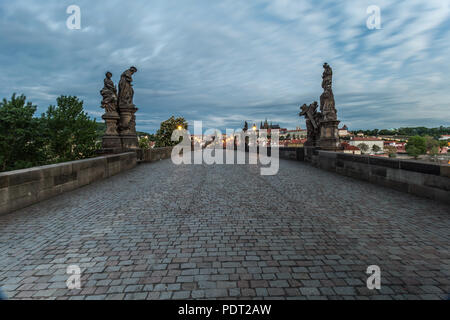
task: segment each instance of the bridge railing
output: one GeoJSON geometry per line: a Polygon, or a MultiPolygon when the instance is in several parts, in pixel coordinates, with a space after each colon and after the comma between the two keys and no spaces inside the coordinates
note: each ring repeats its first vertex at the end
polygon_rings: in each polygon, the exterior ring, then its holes
{"type": "Polygon", "coordinates": [[[308,162],[319,168],[340,174],[363,180],[400,191],[405,192],[450,204],[450,165],[424,162],[421,161],[384,158],[373,156],[347,154],[339,152],[333,152],[325,151],[310,147],[302,148],[280,148],[280,158],[308,162]]]}
{"type": "Polygon", "coordinates": [[[0,215],[6,214],[63,193],[89,184],[95,181],[107,178],[135,167],[137,163],[137,159],[135,151],[127,153],[105,156],[82,160],[19,170],[8,172],[0,173],[0,215]]]}

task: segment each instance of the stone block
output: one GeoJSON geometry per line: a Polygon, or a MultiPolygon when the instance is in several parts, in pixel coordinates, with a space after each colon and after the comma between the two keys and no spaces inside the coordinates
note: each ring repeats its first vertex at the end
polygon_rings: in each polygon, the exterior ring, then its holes
{"type": "Polygon", "coordinates": [[[9,183],[9,177],[8,175],[4,173],[0,173],[0,188],[3,188],[8,187],[9,183]]]}
{"type": "Polygon", "coordinates": [[[0,191],[0,205],[5,204],[8,200],[9,196],[9,192],[8,188],[1,188],[0,191]]]}
{"type": "MultiPolygon", "coordinates": [[[[444,177],[450,178],[450,165],[442,165],[440,168],[440,174],[443,178],[444,177]]],[[[0,178],[0,188],[1,186],[1,176],[0,178]]]]}
{"type": "Polygon", "coordinates": [[[321,150],[317,152],[319,152],[319,157],[323,158],[327,158],[336,159],[338,154],[337,152],[325,151],[321,150]]]}
{"type": "Polygon", "coordinates": [[[124,157],[120,155],[113,155],[115,156],[110,156],[106,157],[106,160],[107,164],[116,163],[122,161],[124,157]]]}
{"type": "Polygon", "coordinates": [[[347,155],[351,157],[351,161],[353,162],[367,164],[369,163],[369,157],[364,155],[349,155],[351,154],[347,155]]]}
{"type": "Polygon", "coordinates": [[[349,154],[341,153],[337,153],[336,158],[339,160],[348,161],[352,161],[353,159],[353,155],[349,154]]]}
{"type": "MultiPolygon", "coordinates": [[[[425,175],[424,181],[424,185],[430,187],[444,190],[446,191],[450,191],[450,179],[446,178],[446,177],[431,175],[425,175]]],[[[450,198],[450,193],[449,196],[450,198]]]]}
{"type": "Polygon", "coordinates": [[[299,161],[305,161],[305,153],[304,148],[296,148],[296,153],[298,162],[299,161]]]}
{"type": "Polygon", "coordinates": [[[31,198],[36,195],[37,195],[39,188],[39,183],[33,182],[28,182],[30,183],[25,183],[20,185],[16,185],[9,188],[8,187],[9,191],[8,201],[16,201],[20,202],[21,200],[18,199],[25,198],[31,198]]]}
{"type": "Polygon", "coordinates": [[[73,181],[76,180],[77,180],[77,172],[73,172],[69,174],[63,174],[56,176],[54,176],[53,181],[54,186],[62,185],[73,181]]]}
{"type": "Polygon", "coordinates": [[[10,187],[27,183],[35,181],[39,181],[41,178],[41,170],[34,168],[29,168],[31,169],[27,169],[15,171],[10,173],[8,184],[10,187]]]}
{"type": "Polygon", "coordinates": [[[377,157],[368,157],[369,159],[369,164],[379,166],[397,169],[401,168],[400,167],[400,161],[396,159],[383,158],[377,157]]]}
{"type": "Polygon", "coordinates": [[[441,171],[441,170],[440,166],[436,164],[426,163],[418,161],[414,161],[400,160],[400,169],[422,173],[437,175],[440,175],[441,171]]]}
{"type": "Polygon", "coordinates": [[[375,166],[371,166],[370,169],[370,174],[382,177],[386,177],[387,175],[387,169],[382,167],[375,166]]]}

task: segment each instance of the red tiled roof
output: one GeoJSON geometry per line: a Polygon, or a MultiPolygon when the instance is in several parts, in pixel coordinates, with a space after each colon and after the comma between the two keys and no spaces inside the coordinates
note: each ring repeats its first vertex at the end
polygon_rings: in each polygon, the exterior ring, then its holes
{"type": "Polygon", "coordinates": [[[344,142],[342,144],[341,142],[341,146],[345,149],[343,150],[358,151],[361,150],[358,147],[349,145],[348,143],[344,142]]]}

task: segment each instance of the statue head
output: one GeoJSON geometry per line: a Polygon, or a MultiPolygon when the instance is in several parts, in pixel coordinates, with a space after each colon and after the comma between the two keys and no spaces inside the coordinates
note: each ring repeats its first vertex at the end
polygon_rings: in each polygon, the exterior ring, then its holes
{"type": "Polygon", "coordinates": [[[301,116],[305,116],[308,110],[308,106],[305,104],[304,104],[300,107],[301,111],[299,115],[301,116]]]}
{"type": "Polygon", "coordinates": [[[109,72],[106,72],[105,76],[107,77],[105,78],[111,79],[112,75],[112,73],[108,71],[109,72]]]}
{"type": "Polygon", "coordinates": [[[132,66],[131,68],[130,66],[130,72],[131,70],[132,74],[136,73],[138,71],[136,67],[132,66]]]}

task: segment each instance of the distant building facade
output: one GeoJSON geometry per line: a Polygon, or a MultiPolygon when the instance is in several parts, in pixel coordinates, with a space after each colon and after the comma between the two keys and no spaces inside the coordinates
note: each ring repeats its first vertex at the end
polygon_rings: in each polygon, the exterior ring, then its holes
{"type": "Polygon", "coordinates": [[[350,144],[346,142],[342,142],[344,143],[341,143],[341,148],[342,146],[343,153],[350,154],[361,155],[361,151],[358,147],[350,145],[350,144]]]}
{"type": "Polygon", "coordinates": [[[375,153],[372,148],[377,145],[380,151],[378,152],[383,152],[384,148],[384,141],[377,138],[371,137],[354,137],[354,138],[348,141],[348,143],[352,146],[354,146],[360,148],[359,145],[364,144],[368,146],[368,151],[367,149],[366,153],[375,153]]]}
{"type": "Polygon", "coordinates": [[[338,129],[339,138],[340,137],[347,137],[351,136],[351,134],[348,130],[348,128],[345,124],[343,127],[338,129]]]}

